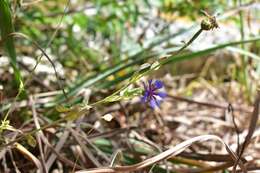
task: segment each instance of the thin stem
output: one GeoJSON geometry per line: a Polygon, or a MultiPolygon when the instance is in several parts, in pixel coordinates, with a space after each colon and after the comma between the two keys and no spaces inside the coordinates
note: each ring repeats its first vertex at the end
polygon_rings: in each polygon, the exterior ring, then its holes
{"type": "MultiPolygon", "coordinates": [[[[250,99],[250,94],[250,90],[248,82],[247,65],[247,56],[245,55],[243,55],[241,59],[242,63],[242,68],[241,66],[242,74],[242,83],[244,84],[246,91],[246,95],[247,99],[251,100],[250,99]]],[[[243,11],[239,11],[239,17],[240,29],[241,41],[244,41],[245,37],[244,26],[244,22],[243,11]]],[[[245,50],[245,45],[243,42],[241,45],[242,50],[245,50]]],[[[239,4],[238,5],[239,7],[242,6],[242,0],[239,0],[239,4]]]]}
{"type": "Polygon", "coordinates": [[[191,44],[198,36],[202,33],[203,29],[199,29],[187,43],[185,43],[185,45],[178,50],[177,53],[178,54],[191,44]]]}

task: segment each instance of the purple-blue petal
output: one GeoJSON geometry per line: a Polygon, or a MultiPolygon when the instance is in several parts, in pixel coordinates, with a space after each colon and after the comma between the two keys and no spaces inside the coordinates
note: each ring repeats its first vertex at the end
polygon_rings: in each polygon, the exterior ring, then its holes
{"type": "Polygon", "coordinates": [[[150,103],[151,108],[155,109],[156,107],[157,105],[158,107],[156,100],[155,99],[151,99],[149,103],[150,103]]]}
{"type": "Polygon", "coordinates": [[[161,102],[162,101],[155,98],[152,98],[149,103],[150,103],[150,105],[154,110],[156,107],[160,107],[161,102]]]}
{"type": "Polygon", "coordinates": [[[156,80],[154,83],[156,89],[161,89],[163,86],[163,82],[159,80],[156,80]]]}
{"type": "Polygon", "coordinates": [[[168,97],[166,96],[168,95],[164,92],[157,92],[154,94],[162,98],[168,97]]]}
{"type": "Polygon", "coordinates": [[[145,91],[144,95],[143,96],[142,98],[141,96],[141,102],[145,103],[146,102],[148,101],[148,97],[149,95],[148,91],[145,91]]]}
{"type": "Polygon", "coordinates": [[[141,102],[144,103],[148,103],[151,108],[155,109],[156,107],[160,107],[160,105],[163,100],[167,95],[166,93],[161,91],[156,91],[164,87],[164,85],[162,81],[158,80],[153,81],[155,80],[150,79],[146,85],[143,81],[144,92],[142,97],[141,98],[141,102]]]}

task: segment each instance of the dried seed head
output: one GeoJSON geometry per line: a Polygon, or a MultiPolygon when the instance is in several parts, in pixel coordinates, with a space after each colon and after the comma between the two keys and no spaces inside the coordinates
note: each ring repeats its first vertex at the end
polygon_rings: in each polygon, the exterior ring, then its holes
{"type": "Polygon", "coordinates": [[[207,30],[205,31],[211,30],[215,28],[218,28],[218,23],[217,25],[216,17],[214,16],[207,16],[207,18],[203,20],[202,19],[201,25],[201,29],[203,30],[207,30]]]}

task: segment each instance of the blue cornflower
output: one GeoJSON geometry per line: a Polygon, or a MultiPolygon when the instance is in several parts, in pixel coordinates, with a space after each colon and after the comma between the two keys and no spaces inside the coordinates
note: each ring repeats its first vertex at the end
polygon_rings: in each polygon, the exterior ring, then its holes
{"type": "Polygon", "coordinates": [[[152,81],[154,80],[149,80],[147,85],[143,82],[144,89],[144,93],[141,99],[142,102],[145,103],[150,103],[148,104],[152,107],[151,108],[155,109],[155,108],[160,106],[160,104],[162,101],[167,95],[165,92],[159,91],[158,90],[162,89],[164,87],[163,82],[159,80],[155,80],[155,82],[152,81]]]}

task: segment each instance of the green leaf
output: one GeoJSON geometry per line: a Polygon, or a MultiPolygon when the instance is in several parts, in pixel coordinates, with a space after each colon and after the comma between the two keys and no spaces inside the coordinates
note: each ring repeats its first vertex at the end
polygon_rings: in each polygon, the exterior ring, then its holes
{"type": "Polygon", "coordinates": [[[17,66],[16,53],[13,38],[13,37],[9,35],[14,32],[14,28],[12,22],[11,12],[7,2],[6,0],[0,0],[0,22],[1,38],[4,45],[5,50],[8,54],[10,59],[10,62],[14,71],[15,76],[15,80],[18,85],[19,85],[19,89],[23,88],[22,80],[20,72],[17,66]]]}
{"type": "Polygon", "coordinates": [[[56,107],[55,107],[58,112],[62,113],[66,112],[69,112],[71,109],[62,105],[56,105],[56,107]]]}
{"type": "Polygon", "coordinates": [[[83,115],[87,112],[88,112],[89,109],[91,109],[91,106],[87,105],[81,106],[83,105],[76,105],[72,107],[68,110],[66,110],[65,115],[64,119],[65,118],[68,121],[73,121],[79,117],[83,115]]]}
{"type": "Polygon", "coordinates": [[[28,135],[27,137],[26,135],[27,142],[30,146],[34,148],[35,146],[36,148],[37,143],[35,139],[32,135],[28,135]]]}
{"type": "Polygon", "coordinates": [[[125,99],[127,99],[132,98],[136,96],[140,96],[142,94],[143,90],[142,88],[127,88],[121,92],[120,95],[125,99]]]}
{"type": "Polygon", "coordinates": [[[106,97],[104,102],[113,102],[118,101],[122,99],[122,97],[123,96],[114,95],[106,97]]]}

